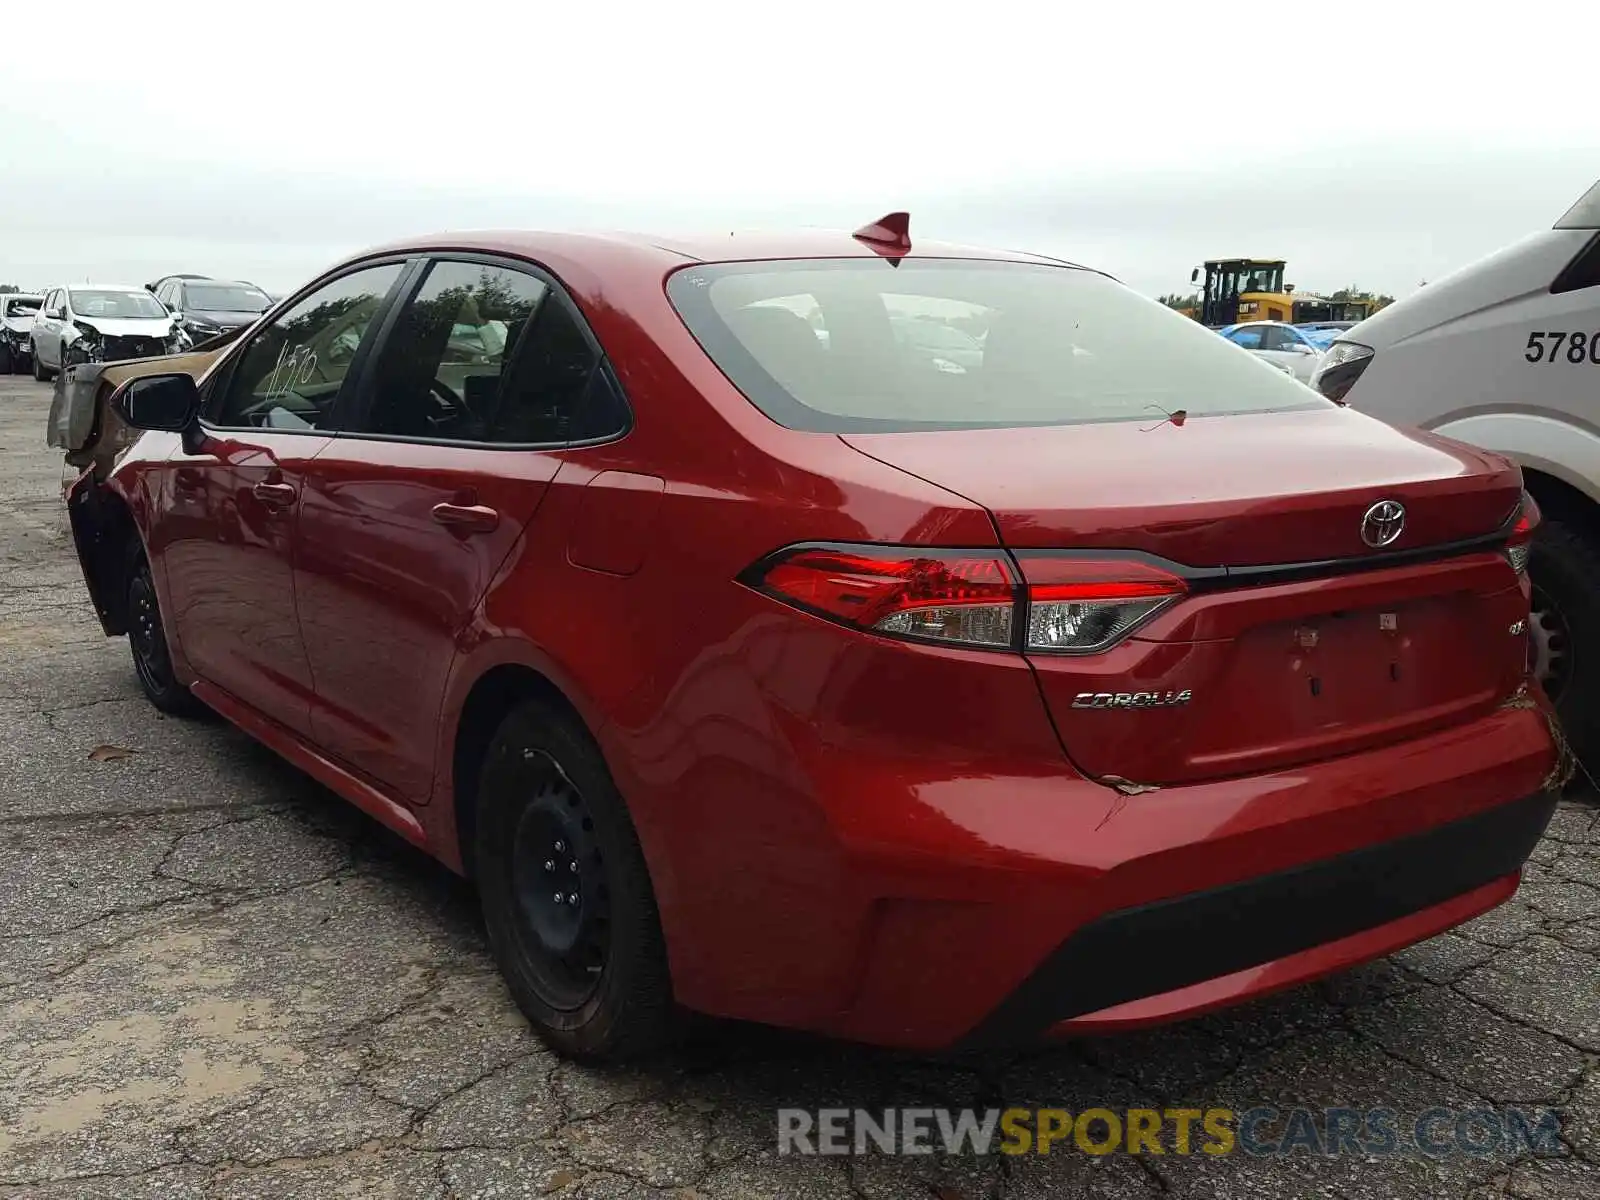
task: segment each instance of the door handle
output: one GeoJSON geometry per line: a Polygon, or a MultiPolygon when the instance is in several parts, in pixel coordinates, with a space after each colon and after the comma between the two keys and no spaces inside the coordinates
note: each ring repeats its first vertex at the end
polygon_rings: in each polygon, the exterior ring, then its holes
{"type": "Polygon", "coordinates": [[[285,483],[258,482],[251,488],[252,496],[263,504],[272,507],[286,507],[293,503],[297,494],[296,490],[292,485],[285,483]]]}
{"type": "Polygon", "coordinates": [[[493,531],[498,525],[500,515],[495,509],[479,505],[461,505],[442,502],[431,509],[435,521],[449,528],[465,533],[493,531]]]}

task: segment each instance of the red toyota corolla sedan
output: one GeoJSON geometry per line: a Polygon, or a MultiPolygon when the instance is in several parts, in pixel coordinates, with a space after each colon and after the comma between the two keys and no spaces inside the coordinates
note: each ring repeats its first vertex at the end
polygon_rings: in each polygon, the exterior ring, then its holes
{"type": "Polygon", "coordinates": [[[684,1008],[916,1049],[989,1044],[1154,1023],[1298,983],[1425,938],[1507,900],[1552,811],[1557,750],[1527,663],[1525,545],[1537,515],[1508,461],[1340,408],[1201,327],[1090,269],[1025,255],[911,243],[899,213],[855,234],[665,239],[499,233],[418,239],[349,260],[278,305],[194,378],[163,367],[119,387],[113,410],[144,434],[110,473],[87,472],[68,497],[86,582],[109,635],[129,634],[140,684],[163,711],[210,707],[429,853],[477,879],[494,950],[518,1003],[551,1043],[570,1054],[619,1056],[661,1045],[684,1008]]]}

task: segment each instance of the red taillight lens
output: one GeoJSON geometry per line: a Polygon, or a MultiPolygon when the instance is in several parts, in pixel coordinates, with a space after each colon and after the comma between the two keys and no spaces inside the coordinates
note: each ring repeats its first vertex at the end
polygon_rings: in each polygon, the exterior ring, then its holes
{"type": "Polygon", "coordinates": [[[797,607],[860,629],[908,639],[981,648],[1092,655],[1110,648],[1188,590],[1183,578],[1140,560],[1035,553],[1018,555],[1022,580],[1005,552],[938,550],[915,547],[801,545],[778,552],[740,577],[746,584],[797,607]]]}
{"type": "Polygon", "coordinates": [[[1137,560],[1114,560],[1042,555],[1020,555],[1019,559],[1029,599],[1025,644],[1027,650],[1069,654],[1100,653],[1121,641],[1156,613],[1185,594],[1188,587],[1181,578],[1157,566],[1137,560]]]}
{"type": "Polygon", "coordinates": [[[1532,536],[1541,519],[1540,510],[1530,494],[1524,490],[1505,552],[1507,559],[1519,574],[1525,574],[1530,556],[1532,536]]]}
{"type": "Polygon", "coordinates": [[[1012,647],[1018,588],[1003,555],[985,553],[866,546],[849,548],[800,547],[784,552],[757,568],[748,582],[769,594],[822,615],[867,630],[920,640],[1002,649],[1012,647]]]}

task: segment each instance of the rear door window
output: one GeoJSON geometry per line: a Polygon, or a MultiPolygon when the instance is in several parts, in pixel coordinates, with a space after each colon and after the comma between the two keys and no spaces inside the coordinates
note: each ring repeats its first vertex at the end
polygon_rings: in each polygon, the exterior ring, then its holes
{"type": "Polygon", "coordinates": [[[1096,272],[1064,266],[984,260],[906,258],[897,262],[877,257],[697,265],[681,268],[668,281],[669,299],[705,351],[741,393],[772,419],[793,428],[829,432],[1030,426],[1129,420],[1180,410],[1194,416],[1322,408],[1330,403],[1276,372],[1267,372],[1236,354],[1216,333],[1096,272]]]}
{"type": "Polygon", "coordinates": [[[433,263],[419,289],[400,314],[375,363],[367,410],[354,431],[382,437],[484,445],[546,447],[614,435],[626,427],[626,411],[614,382],[569,300],[534,272],[479,262],[444,260],[433,263]]]}

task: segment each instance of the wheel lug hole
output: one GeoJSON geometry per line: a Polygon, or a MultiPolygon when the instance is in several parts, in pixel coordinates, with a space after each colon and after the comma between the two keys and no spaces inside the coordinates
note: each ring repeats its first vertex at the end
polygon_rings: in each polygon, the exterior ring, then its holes
{"type": "Polygon", "coordinates": [[[544,867],[545,872],[553,872],[555,868],[555,863],[551,860],[546,860],[544,867]]]}

